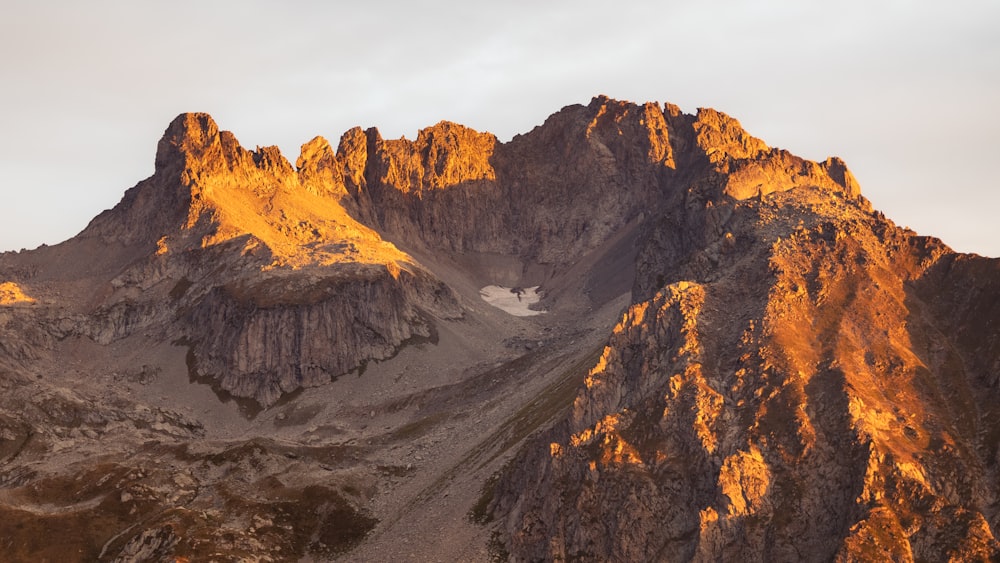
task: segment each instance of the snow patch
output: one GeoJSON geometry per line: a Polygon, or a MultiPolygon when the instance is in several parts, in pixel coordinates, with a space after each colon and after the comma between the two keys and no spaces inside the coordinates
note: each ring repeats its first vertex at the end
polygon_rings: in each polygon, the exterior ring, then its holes
{"type": "Polygon", "coordinates": [[[533,310],[528,307],[539,301],[541,297],[537,286],[526,288],[510,288],[493,285],[489,285],[480,289],[480,294],[484,301],[514,316],[532,316],[544,313],[544,311],[533,310]]]}

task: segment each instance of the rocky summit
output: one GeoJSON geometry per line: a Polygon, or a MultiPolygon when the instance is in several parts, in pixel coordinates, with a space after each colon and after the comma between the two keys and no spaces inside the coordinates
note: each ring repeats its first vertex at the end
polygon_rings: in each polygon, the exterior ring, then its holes
{"type": "Polygon", "coordinates": [[[734,118],[708,108],[691,115],[670,104],[636,104],[599,97],[556,112],[540,126],[507,142],[447,121],[420,131],[415,140],[385,140],[376,129],[346,131],[335,148],[322,136],[305,143],[293,166],[274,146],[247,150],[207,114],[183,114],[170,123],[156,149],[155,171],[68,242],[0,256],[0,561],[925,561],[998,559],[1000,515],[1000,260],[955,253],[940,241],[899,227],[871,206],[841,159],[811,162],[752,137],[734,118]]]}

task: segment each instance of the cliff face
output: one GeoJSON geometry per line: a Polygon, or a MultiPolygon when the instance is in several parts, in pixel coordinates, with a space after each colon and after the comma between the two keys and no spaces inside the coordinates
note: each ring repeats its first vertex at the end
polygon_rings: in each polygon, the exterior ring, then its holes
{"type": "Polygon", "coordinates": [[[335,147],[320,136],[304,144],[294,167],[272,146],[249,151],[205,114],[183,114],[170,124],[157,148],[156,170],[70,242],[0,257],[0,515],[20,530],[0,553],[10,559],[212,558],[215,549],[263,560],[350,558],[485,560],[487,541],[516,560],[985,560],[998,557],[1000,310],[1000,260],[955,254],[939,241],[899,228],[870,206],[842,160],[807,161],[749,135],[735,119],[708,108],[689,115],[668,104],[635,104],[598,97],[588,104],[565,107],[536,128],[507,142],[447,121],[421,131],[415,140],[385,140],[376,129],[350,129],[335,147]],[[480,287],[541,285],[546,314],[513,318],[479,299],[480,287]],[[226,418],[227,408],[193,381],[258,404],[251,417],[226,418]],[[68,530],[65,550],[37,542],[54,530],[68,530]]]}
{"type": "Polygon", "coordinates": [[[199,376],[217,379],[221,388],[238,397],[251,397],[266,405],[274,404],[283,395],[305,386],[318,386],[352,370],[363,369],[366,362],[383,360],[392,356],[408,341],[429,340],[434,336],[434,316],[448,318],[461,314],[446,287],[423,272],[399,271],[394,277],[384,267],[350,271],[349,276],[274,276],[260,282],[241,281],[233,285],[214,288],[198,302],[185,320],[195,359],[193,368],[199,376]],[[435,291],[444,296],[434,299],[435,291]]]}

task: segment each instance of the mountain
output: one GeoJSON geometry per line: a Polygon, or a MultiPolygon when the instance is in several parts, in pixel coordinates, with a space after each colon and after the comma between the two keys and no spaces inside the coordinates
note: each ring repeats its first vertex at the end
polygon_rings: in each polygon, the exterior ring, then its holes
{"type": "Polygon", "coordinates": [[[940,241],[898,227],[871,206],[841,159],[810,162],[749,135],[733,118],[708,108],[687,115],[671,104],[635,104],[597,96],[589,105],[568,106],[510,142],[446,121],[420,131],[415,140],[384,140],[376,129],[350,129],[335,148],[321,136],[305,143],[294,166],[273,146],[247,150],[205,114],[182,114],[169,125],[156,150],[155,171],[68,242],[0,256],[0,512],[3,560],[498,560],[990,560],[998,557],[998,377],[1000,360],[1000,260],[955,253],[940,241]]]}

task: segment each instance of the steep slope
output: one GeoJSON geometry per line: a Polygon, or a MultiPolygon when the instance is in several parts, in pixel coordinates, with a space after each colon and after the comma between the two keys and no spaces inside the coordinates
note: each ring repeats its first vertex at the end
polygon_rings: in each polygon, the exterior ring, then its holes
{"type": "Polygon", "coordinates": [[[850,178],[839,162],[787,167],[785,153],[773,152],[751,164],[730,161],[752,142],[742,142],[724,159],[712,159],[721,175],[697,181],[651,224],[639,257],[635,300],[614,331],[600,360],[591,370],[568,418],[529,445],[498,481],[492,506],[509,551],[517,559],[594,560],[988,560],[997,556],[996,380],[997,261],[955,255],[939,242],[898,228],[857,198],[853,180],[842,182],[840,194],[798,183],[795,170],[830,171],[832,177],[850,178]],[[759,176],[747,184],[743,169],[759,176]]]}
{"type": "Polygon", "coordinates": [[[376,129],[351,129],[334,148],[320,136],[304,144],[294,167],[272,146],[248,151],[204,114],[183,114],[169,125],[157,149],[155,171],[69,242],[0,257],[0,522],[12,522],[0,559],[136,561],[243,557],[258,560],[486,560],[506,552],[515,560],[932,560],[997,558],[997,377],[1000,366],[1000,261],[955,254],[938,241],[899,228],[869,206],[842,160],[807,161],[750,136],[735,119],[707,108],[690,115],[669,104],[636,104],[596,97],[587,105],[568,106],[510,143],[447,121],[420,131],[415,140],[384,140],[376,129]],[[543,314],[518,318],[486,303],[478,293],[486,286],[541,287],[543,314]]]}

